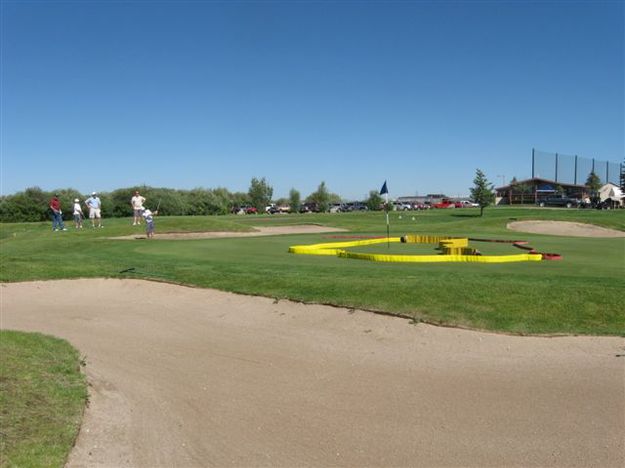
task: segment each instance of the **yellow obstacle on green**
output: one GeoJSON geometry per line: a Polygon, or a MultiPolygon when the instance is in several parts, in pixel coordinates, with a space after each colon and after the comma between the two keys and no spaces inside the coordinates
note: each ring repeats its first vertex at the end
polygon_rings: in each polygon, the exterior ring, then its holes
{"type": "Polygon", "coordinates": [[[383,262],[404,262],[417,263],[450,262],[497,263],[535,261],[542,261],[542,254],[536,253],[509,255],[482,255],[476,250],[468,246],[469,238],[464,238],[444,236],[407,235],[402,237],[381,238],[305,245],[297,245],[289,247],[289,252],[294,254],[323,255],[337,256],[341,258],[347,258],[383,262]],[[387,243],[417,243],[438,244],[441,252],[439,255],[413,255],[357,253],[344,250],[350,247],[355,247],[387,243]]]}

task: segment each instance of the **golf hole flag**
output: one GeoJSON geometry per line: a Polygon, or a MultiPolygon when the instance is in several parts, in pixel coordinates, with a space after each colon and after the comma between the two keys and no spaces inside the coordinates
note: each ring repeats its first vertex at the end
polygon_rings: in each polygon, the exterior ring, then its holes
{"type": "Polygon", "coordinates": [[[387,185],[387,181],[385,181],[380,191],[380,195],[386,195],[386,199],[385,210],[386,217],[387,237],[387,248],[390,248],[390,232],[389,217],[388,190],[387,185]]]}
{"type": "Polygon", "coordinates": [[[385,181],[380,191],[380,195],[387,194],[388,194],[387,183],[386,181],[385,181]]]}

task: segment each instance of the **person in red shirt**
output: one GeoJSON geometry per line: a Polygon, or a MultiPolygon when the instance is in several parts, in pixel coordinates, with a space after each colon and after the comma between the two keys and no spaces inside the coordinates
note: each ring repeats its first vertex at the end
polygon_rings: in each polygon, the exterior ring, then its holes
{"type": "Polygon", "coordinates": [[[52,225],[53,231],[61,230],[66,232],[66,229],[63,222],[60,201],[58,198],[58,194],[55,194],[50,201],[49,206],[52,212],[52,225]]]}

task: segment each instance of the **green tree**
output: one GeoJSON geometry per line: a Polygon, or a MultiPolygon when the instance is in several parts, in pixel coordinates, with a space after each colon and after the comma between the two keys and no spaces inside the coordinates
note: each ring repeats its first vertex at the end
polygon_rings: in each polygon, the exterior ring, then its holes
{"type": "Polygon", "coordinates": [[[230,210],[230,202],[232,195],[225,187],[219,187],[211,190],[212,199],[211,197],[212,205],[208,207],[208,214],[227,214],[230,210]]]}
{"type": "Polygon", "coordinates": [[[243,192],[236,192],[231,194],[230,199],[230,209],[237,208],[251,204],[250,199],[248,194],[243,192]]]}
{"type": "Polygon", "coordinates": [[[378,190],[371,190],[367,199],[365,203],[369,210],[374,211],[378,211],[382,208],[383,199],[380,195],[378,190]]]}
{"type": "Polygon", "coordinates": [[[340,195],[336,193],[330,192],[328,196],[328,200],[330,204],[336,204],[341,203],[342,199],[340,195]]]}
{"type": "MultiPolygon", "coordinates": [[[[0,203],[0,221],[5,222],[33,222],[44,221],[50,219],[50,212],[48,205],[52,192],[44,192],[40,187],[31,187],[22,192],[18,192],[12,195],[3,196],[0,203]]],[[[62,211],[68,211],[67,208],[62,211]]]]}
{"type": "Polygon", "coordinates": [[[493,203],[495,199],[495,195],[493,191],[493,184],[488,181],[484,173],[479,169],[477,169],[475,177],[473,181],[474,185],[470,190],[471,196],[475,203],[478,203],[480,207],[480,216],[483,216],[483,209],[493,203]]]}
{"type": "Polygon", "coordinates": [[[292,188],[289,193],[289,201],[290,211],[294,213],[295,213],[299,212],[301,205],[301,196],[299,191],[294,188],[292,188]]]}
{"type": "Polygon", "coordinates": [[[594,171],[591,171],[586,181],[586,185],[594,196],[599,190],[602,184],[600,178],[596,175],[594,171]]]}
{"type": "Polygon", "coordinates": [[[273,189],[267,182],[265,178],[258,179],[255,177],[252,178],[248,193],[251,204],[256,208],[259,213],[264,213],[266,208],[271,202],[273,194],[273,189]]]}
{"type": "Polygon", "coordinates": [[[330,194],[326,186],[325,182],[322,181],[315,192],[314,192],[307,197],[307,201],[310,203],[316,203],[319,212],[327,212],[329,208],[330,198],[330,194]]]}
{"type": "Polygon", "coordinates": [[[226,214],[230,209],[230,201],[231,195],[227,189],[223,188],[212,189],[196,188],[184,193],[185,198],[186,214],[191,215],[217,215],[226,214]]]}

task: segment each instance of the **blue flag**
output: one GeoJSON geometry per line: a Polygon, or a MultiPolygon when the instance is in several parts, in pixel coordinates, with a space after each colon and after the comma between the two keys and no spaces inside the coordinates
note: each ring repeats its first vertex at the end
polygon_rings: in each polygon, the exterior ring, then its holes
{"type": "Polygon", "coordinates": [[[380,195],[387,194],[388,192],[387,186],[387,182],[385,181],[380,191],[380,195]]]}

